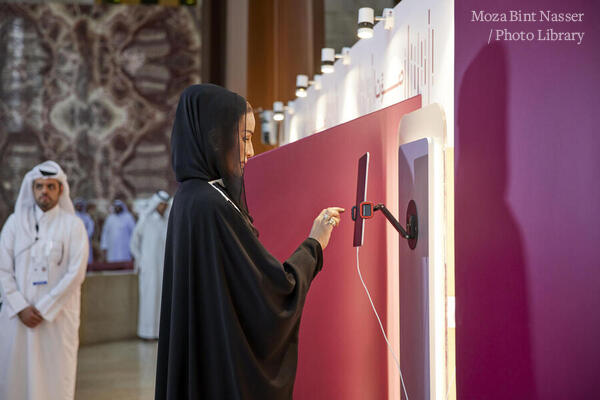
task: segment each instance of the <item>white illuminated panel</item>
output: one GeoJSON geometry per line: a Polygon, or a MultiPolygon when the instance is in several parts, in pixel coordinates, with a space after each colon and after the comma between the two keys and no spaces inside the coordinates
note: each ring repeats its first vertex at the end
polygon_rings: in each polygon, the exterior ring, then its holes
{"type": "MultiPolygon", "coordinates": [[[[444,400],[447,392],[446,372],[446,328],[448,323],[446,318],[445,257],[445,243],[444,232],[446,231],[445,198],[447,194],[444,189],[444,145],[447,135],[446,131],[447,123],[444,111],[438,104],[432,104],[421,109],[404,116],[401,121],[398,136],[400,146],[427,138],[428,144],[428,170],[427,174],[428,186],[427,222],[428,258],[428,281],[429,361],[430,399],[444,400]]],[[[400,315],[400,325],[404,316],[400,315]]]]}
{"type": "Polygon", "coordinates": [[[449,135],[446,145],[453,147],[454,52],[454,9],[452,0],[404,0],[394,8],[395,24],[391,30],[384,30],[383,23],[378,23],[373,27],[373,38],[358,40],[349,51],[349,64],[345,66],[342,60],[337,60],[333,73],[322,75],[319,91],[313,86],[309,87],[305,97],[295,99],[294,103],[299,111],[292,117],[286,118],[285,129],[289,131],[284,137],[302,138],[407,99],[420,94],[424,105],[439,103],[444,109],[448,118],[449,135]]]}

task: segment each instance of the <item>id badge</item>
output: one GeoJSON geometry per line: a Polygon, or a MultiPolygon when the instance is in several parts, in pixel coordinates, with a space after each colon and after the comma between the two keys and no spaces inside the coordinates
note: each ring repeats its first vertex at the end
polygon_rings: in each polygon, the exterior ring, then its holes
{"type": "Polygon", "coordinates": [[[35,286],[48,284],[49,276],[49,269],[51,265],[58,265],[62,258],[62,243],[58,241],[53,241],[49,240],[41,243],[35,249],[32,259],[31,280],[33,285],[35,286]]]}
{"type": "Polygon", "coordinates": [[[48,266],[43,264],[35,263],[32,268],[31,275],[31,279],[34,286],[44,285],[48,284],[49,270],[48,266]]]}

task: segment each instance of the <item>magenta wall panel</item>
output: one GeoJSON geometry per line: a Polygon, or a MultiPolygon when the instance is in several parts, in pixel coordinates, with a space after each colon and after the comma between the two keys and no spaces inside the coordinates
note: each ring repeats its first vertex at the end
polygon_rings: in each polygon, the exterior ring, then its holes
{"type": "MultiPolygon", "coordinates": [[[[262,242],[282,262],[308,235],[314,218],[326,206],[340,206],[347,209],[340,226],[336,228],[331,241],[324,253],[324,267],[313,283],[308,296],[300,328],[299,359],[294,398],[299,400],[308,399],[386,399],[388,387],[387,360],[387,348],[356,271],[356,252],[352,245],[353,225],[350,215],[356,193],[357,159],[369,150],[371,156],[367,197],[372,201],[385,202],[388,189],[385,184],[389,174],[397,174],[398,125],[403,115],[421,107],[421,97],[417,96],[392,106],[250,159],[246,173],[247,200],[262,242]]],[[[386,220],[380,214],[365,224],[365,241],[360,253],[362,273],[384,324],[386,319],[386,220]]],[[[396,235],[388,242],[397,246],[398,240],[396,235]]]]}
{"type": "Polygon", "coordinates": [[[455,75],[456,145],[455,196],[457,389],[458,399],[598,399],[597,383],[600,370],[600,256],[598,249],[600,242],[600,136],[598,132],[600,69],[600,3],[596,1],[531,0],[527,1],[457,0],[455,12],[456,46],[455,75]],[[472,10],[507,12],[520,9],[537,13],[541,10],[584,13],[583,21],[575,23],[483,23],[470,21],[472,10]],[[487,42],[491,28],[530,31],[545,30],[586,32],[581,45],[572,42],[487,42]]]}

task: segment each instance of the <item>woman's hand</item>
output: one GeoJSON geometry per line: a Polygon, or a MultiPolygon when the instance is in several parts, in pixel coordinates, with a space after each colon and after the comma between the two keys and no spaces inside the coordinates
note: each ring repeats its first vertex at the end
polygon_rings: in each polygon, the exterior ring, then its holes
{"type": "Polygon", "coordinates": [[[327,247],[330,237],[332,231],[335,226],[339,225],[340,221],[340,213],[344,213],[345,209],[338,207],[331,207],[325,209],[315,218],[309,237],[315,239],[320,243],[323,250],[327,247]]]}

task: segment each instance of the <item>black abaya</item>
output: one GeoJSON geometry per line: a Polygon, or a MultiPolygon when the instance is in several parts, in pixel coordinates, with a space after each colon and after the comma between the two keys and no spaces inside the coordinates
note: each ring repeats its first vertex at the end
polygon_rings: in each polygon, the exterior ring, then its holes
{"type": "MultiPolygon", "coordinates": [[[[182,128],[181,118],[190,118],[179,110],[188,107],[197,108],[205,96],[229,96],[230,92],[208,85],[199,85],[188,89],[182,94],[173,131],[172,148],[176,173],[178,167],[185,166],[185,175],[175,196],[169,220],[165,257],[156,385],[156,399],[291,399],[296,370],[298,350],[298,332],[302,310],[310,283],[322,266],[322,252],[320,244],[312,238],[306,239],[285,263],[280,263],[259,242],[247,214],[239,206],[245,202],[232,196],[227,187],[219,190],[207,182],[221,177],[214,175],[219,166],[207,165],[207,159],[219,160],[211,143],[203,146],[201,138],[207,131],[182,128]],[[188,144],[183,154],[177,147],[190,140],[195,141],[199,152],[195,157],[188,144]],[[189,101],[192,96],[199,98],[199,102],[189,101]]],[[[228,101],[219,106],[228,107],[228,101]]],[[[229,134],[225,128],[221,134],[229,134]]]]}

